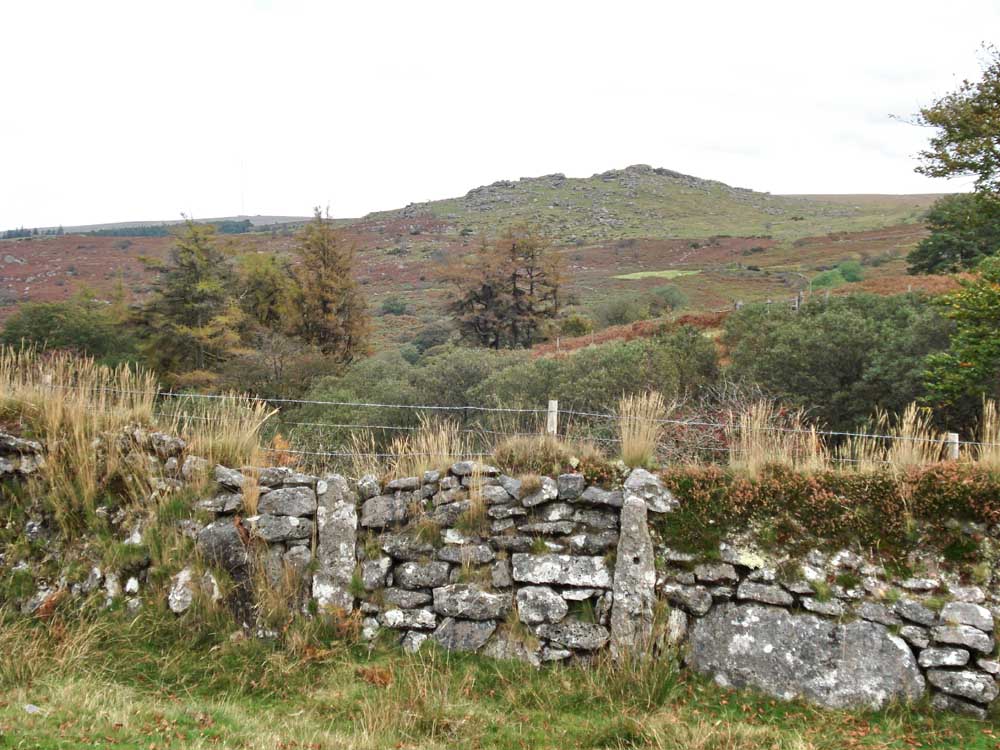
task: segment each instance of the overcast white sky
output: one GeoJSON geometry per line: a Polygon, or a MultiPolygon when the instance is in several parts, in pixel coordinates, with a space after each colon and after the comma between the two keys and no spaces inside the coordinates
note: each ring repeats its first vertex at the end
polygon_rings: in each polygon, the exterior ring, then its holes
{"type": "Polygon", "coordinates": [[[175,218],[183,211],[201,217],[240,214],[308,214],[315,204],[329,205],[336,216],[352,216],[422,200],[454,196],[493,180],[560,172],[576,177],[640,162],[772,192],[934,192],[965,189],[971,181],[936,182],[913,174],[914,155],[926,141],[927,132],[889,117],[909,114],[980,71],[980,44],[1000,36],[1000,0],[891,0],[827,3],[769,1],[633,2],[546,1],[456,2],[326,2],[299,0],[103,1],[0,0],[0,228],[175,218]]]}

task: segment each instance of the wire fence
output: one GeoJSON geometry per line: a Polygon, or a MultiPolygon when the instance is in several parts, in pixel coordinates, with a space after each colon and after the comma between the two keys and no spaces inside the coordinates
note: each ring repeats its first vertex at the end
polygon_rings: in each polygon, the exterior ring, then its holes
{"type": "MultiPolygon", "coordinates": [[[[536,438],[543,435],[594,445],[611,458],[616,456],[622,443],[621,427],[630,420],[612,411],[560,408],[555,401],[545,408],[494,406],[478,404],[406,404],[386,402],[281,398],[261,400],[228,394],[132,391],[112,388],[84,389],[118,395],[154,397],[157,408],[153,415],[161,423],[192,427],[194,423],[240,426],[239,411],[268,407],[259,427],[270,454],[295,458],[312,464],[339,463],[362,458],[391,462],[405,456],[434,458],[445,455],[412,449],[406,441],[425,428],[425,421],[456,420],[455,431],[467,439],[462,451],[448,453],[449,457],[482,459],[492,456],[497,445],[513,438],[536,438]],[[199,404],[225,404],[225,408],[197,409],[199,404]],[[397,419],[377,419],[388,414],[398,414],[397,419]],[[368,436],[363,442],[355,439],[360,435],[368,436]]],[[[941,458],[954,458],[1000,447],[1000,442],[961,439],[954,432],[925,435],[892,434],[862,430],[854,431],[824,430],[806,426],[774,423],[741,426],[737,415],[730,412],[722,418],[665,416],[651,419],[630,418],[659,426],[658,456],[666,463],[673,461],[716,463],[731,461],[734,454],[734,436],[748,429],[767,435],[803,438],[792,450],[810,450],[809,441],[824,441],[824,460],[833,464],[888,463],[888,459],[861,459],[835,449],[852,441],[875,441],[884,445],[903,444],[924,445],[932,456],[936,450],[941,458]]],[[[52,384],[52,388],[71,389],[77,386],[52,384]]]]}

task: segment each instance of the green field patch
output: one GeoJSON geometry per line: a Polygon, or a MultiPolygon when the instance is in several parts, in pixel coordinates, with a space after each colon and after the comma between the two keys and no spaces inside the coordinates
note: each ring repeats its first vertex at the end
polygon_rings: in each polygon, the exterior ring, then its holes
{"type": "Polygon", "coordinates": [[[613,279],[626,280],[637,280],[651,278],[672,279],[687,276],[699,274],[700,270],[684,270],[668,269],[670,270],[652,271],[644,271],[614,276],[613,279]]]}

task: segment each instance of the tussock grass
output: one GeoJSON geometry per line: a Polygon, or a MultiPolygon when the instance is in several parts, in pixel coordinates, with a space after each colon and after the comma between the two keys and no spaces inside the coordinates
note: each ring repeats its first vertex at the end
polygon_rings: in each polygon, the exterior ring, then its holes
{"type": "Polygon", "coordinates": [[[419,427],[409,434],[395,437],[390,444],[391,461],[388,474],[395,478],[421,476],[426,471],[434,469],[443,470],[470,453],[468,443],[456,422],[446,419],[439,420],[421,415],[419,427]]]}
{"type": "Polygon", "coordinates": [[[894,417],[881,410],[859,431],[863,436],[847,438],[837,452],[837,457],[861,473],[887,469],[901,474],[911,469],[941,461],[944,457],[945,435],[934,427],[932,412],[911,402],[900,416],[894,417]],[[885,435],[895,439],[884,439],[873,435],[885,435]]]}
{"type": "Polygon", "coordinates": [[[261,431],[265,424],[277,411],[261,400],[244,394],[229,393],[217,398],[203,398],[192,396],[178,396],[164,404],[159,422],[166,432],[184,437],[189,442],[188,451],[212,462],[235,467],[247,465],[259,466],[264,454],[261,444],[261,431]]]}
{"type": "Polygon", "coordinates": [[[543,474],[554,475],[565,471],[573,461],[597,463],[606,460],[604,456],[591,442],[584,440],[569,440],[553,435],[513,435],[497,441],[493,448],[493,459],[499,467],[510,474],[543,474]]]}
{"type": "Polygon", "coordinates": [[[1000,471],[1000,411],[995,400],[991,399],[984,399],[977,438],[981,445],[975,446],[974,457],[979,464],[992,471],[1000,471]]]}
{"type": "Polygon", "coordinates": [[[760,472],[766,465],[778,465],[806,470],[817,470],[828,466],[828,452],[822,439],[814,426],[807,426],[802,411],[788,413],[770,401],[762,399],[751,404],[740,412],[729,412],[724,429],[729,449],[729,462],[732,467],[752,474],[760,472]]]}
{"type": "Polygon", "coordinates": [[[106,487],[113,482],[120,484],[122,490],[132,496],[141,496],[148,488],[150,467],[140,462],[128,461],[121,436],[127,427],[152,422],[157,383],[152,375],[124,367],[110,368],[96,364],[93,359],[76,357],[66,353],[42,353],[32,348],[17,350],[5,347],[0,350],[0,409],[6,420],[19,422],[24,433],[43,441],[47,449],[46,464],[40,480],[46,485],[34,494],[44,497],[64,533],[71,533],[87,523],[106,487]]]}
{"type": "Polygon", "coordinates": [[[618,407],[618,425],[621,442],[621,456],[625,464],[630,467],[652,468],[656,461],[657,450],[662,430],[662,420],[668,411],[662,395],[654,391],[643,393],[621,396],[618,407]]]}

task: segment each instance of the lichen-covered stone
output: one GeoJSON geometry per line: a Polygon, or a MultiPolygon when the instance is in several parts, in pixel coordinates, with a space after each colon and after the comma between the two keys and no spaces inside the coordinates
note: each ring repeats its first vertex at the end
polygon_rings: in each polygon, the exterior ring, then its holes
{"type": "Polygon", "coordinates": [[[856,612],[859,617],[863,619],[875,622],[888,626],[898,626],[903,623],[896,614],[886,606],[882,604],[874,602],[863,602],[857,607],[856,612]]]}
{"type": "Polygon", "coordinates": [[[437,625],[437,619],[433,612],[425,609],[388,609],[378,618],[381,625],[394,629],[434,629],[437,625]]]}
{"type": "Polygon", "coordinates": [[[494,505],[487,508],[487,514],[490,518],[499,520],[504,519],[508,519],[516,517],[526,516],[528,512],[524,508],[516,505],[494,505]]]}
{"type": "Polygon", "coordinates": [[[392,566],[392,559],[384,556],[375,559],[365,560],[361,565],[361,578],[363,587],[367,591],[373,591],[382,588],[386,585],[387,578],[392,566]]]}
{"type": "Polygon", "coordinates": [[[311,538],[314,525],[312,520],[304,518],[264,514],[246,519],[254,533],[266,542],[272,544],[277,542],[298,540],[311,538]]]}
{"type": "Polygon", "coordinates": [[[748,604],[721,604],[691,626],[689,663],[698,671],[713,675],[719,684],[737,687],[754,687],[781,699],[803,698],[831,708],[865,707],[878,709],[893,701],[914,701],[923,694],[924,680],[909,647],[880,624],[864,621],[840,624],[810,615],[796,615],[779,608],[748,604]]]}
{"type": "Polygon", "coordinates": [[[625,499],[621,513],[620,537],[617,549],[613,589],[613,603],[610,615],[610,632],[612,657],[619,658],[630,652],[644,652],[652,645],[653,617],[656,595],[655,591],[656,577],[653,547],[647,524],[647,505],[641,498],[632,496],[625,499]]]}
{"type": "Polygon", "coordinates": [[[431,603],[432,599],[431,594],[425,591],[416,591],[395,587],[389,587],[384,589],[383,594],[383,600],[386,606],[390,608],[407,609],[413,609],[422,607],[431,603]]]}
{"type": "Polygon", "coordinates": [[[737,588],[737,596],[740,600],[757,602],[774,605],[789,606],[793,604],[794,600],[790,593],[778,586],[745,581],[737,588]]]}
{"type": "Polygon", "coordinates": [[[302,486],[314,488],[319,478],[302,473],[288,467],[269,467],[260,472],[258,483],[267,487],[287,487],[302,486]]]}
{"type": "Polygon", "coordinates": [[[188,566],[173,577],[171,581],[171,586],[168,595],[168,606],[171,611],[176,614],[182,614],[189,609],[193,602],[194,592],[194,588],[192,582],[192,571],[188,566]]]}
{"type": "Polygon", "coordinates": [[[611,587],[611,574],[603,557],[593,556],[579,556],[555,554],[537,554],[515,553],[511,557],[514,581],[538,584],[555,584],[569,586],[607,588],[611,587]]]}
{"type": "Polygon", "coordinates": [[[389,495],[380,495],[366,500],[362,506],[360,525],[364,528],[384,528],[392,524],[405,522],[408,517],[408,501],[405,496],[389,495]]]}
{"type": "Polygon", "coordinates": [[[659,478],[642,468],[635,468],[624,482],[624,491],[623,500],[631,496],[636,497],[646,503],[649,512],[663,513],[671,511],[677,507],[678,503],[671,493],[665,487],[659,478]]]}
{"type": "Polygon", "coordinates": [[[833,600],[821,601],[813,597],[804,597],[801,601],[803,608],[810,612],[830,617],[841,617],[844,613],[844,606],[839,600],[833,600]]]}
{"type": "Polygon", "coordinates": [[[384,533],[379,540],[382,551],[397,560],[410,561],[425,559],[434,555],[436,550],[433,544],[422,541],[411,533],[403,532],[399,533],[384,533]]]}
{"type": "Polygon", "coordinates": [[[421,589],[438,587],[447,583],[450,566],[444,561],[429,561],[427,562],[406,562],[399,565],[395,568],[394,575],[395,585],[409,589],[421,589]]]}
{"type": "Polygon", "coordinates": [[[926,668],[941,667],[952,667],[963,666],[968,663],[970,656],[969,652],[964,649],[958,648],[950,648],[937,647],[933,648],[926,648],[922,650],[918,658],[918,664],[922,667],[926,668]]]}
{"type": "Polygon", "coordinates": [[[516,500],[520,498],[521,488],[521,480],[505,475],[498,476],[498,481],[500,485],[512,498],[516,500]]]}
{"type": "Polygon", "coordinates": [[[380,494],[381,488],[377,478],[372,475],[365,475],[358,480],[357,487],[358,495],[363,502],[380,494]]]}
{"type": "Polygon", "coordinates": [[[541,477],[541,487],[536,491],[521,498],[521,505],[525,507],[532,507],[554,500],[558,498],[558,486],[555,480],[549,477],[541,477]]]}
{"type": "MultiPolygon", "coordinates": [[[[462,500],[437,507],[433,510],[432,519],[441,526],[454,526],[458,521],[472,506],[471,500],[462,500]]],[[[494,510],[494,507],[489,510],[494,510]]]]}
{"type": "Polygon", "coordinates": [[[987,704],[994,700],[998,694],[998,688],[995,680],[990,676],[977,671],[969,670],[950,670],[932,669],[927,671],[927,679],[934,686],[943,692],[978,703],[987,704]]]}
{"type": "Polygon", "coordinates": [[[596,532],[575,534],[566,539],[570,552],[579,555],[595,555],[602,554],[611,548],[616,547],[619,541],[619,534],[614,529],[596,532]]]}
{"type": "Polygon", "coordinates": [[[355,563],[358,519],[355,502],[346,479],[339,475],[326,476],[327,491],[318,496],[316,515],[317,541],[316,554],[316,570],[313,577],[312,591],[313,597],[321,610],[330,608],[349,612],[353,609],[354,599],[350,589],[355,563]]]}
{"type": "Polygon", "coordinates": [[[623,493],[620,491],[608,491],[592,485],[585,490],[579,497],[574,499],[574,502],[595,506],[602,506],[614,508],[618,508],[622,507],[623,501],[623,493]]]}
{"type": "Polygon", "coordinates": [[[487,485],[481,488],[480,492],[485,503],[489,506],[507,504],[514,502],[514,498],[501,486],[487,485]]]}
{"type": "Polygon", "coordinates": [[[605,645],[609,638],[609,632],[603,625],[583,622],[575,619],[565,619],[561,622],[554,624],[545,624],[538,627],[536,631],[539,636],[559,646],[576,650],[590,651],[599,649],[605,645]]]}
{"type": "Polygon", "coordinates": [[[572,514],[572,520],[578,523],[583,524],[593,529],[602,530],[613,530],[618,528],[619,522],[619,516],[617,512],[585,508],[579,508],[572,514]]]}
{"type": "Polygon", "coordinates": [[[916,648],[922,649],[927,647],[930,642],[930,637],[929,630],[924,627],[913,625],[905,625],[899,629],[899,635],[908,643],[916,648]]]}
{"type": "Polygon", "coordinates": [[[209,564],[217,566],[231,573],[238,569],[245,569],[248,564],[248,558],[244,538],[232,520],[221,520],[210,524],[200,531],[198,535],[198,545],[203,557],[209,564]]]}
{"type": "Polygon", "coordinates": [[[499,594],[487,592],[472,584],[452,584],[433,589],[433,605],[434,611],[444,616],[477,620],[495,620],[505,616],[511,605],[511,598],[509,594],[499,594]]]}
{"type": "Polygon", "coordinates": [[[238,490],[242,488],[245,480],[244,475],[240,471],[219,465],[216,465],[213,470],[213,479],[219,484],[229,489],[238,490]]]}
{"type": "Polygon", "coordinates": [[[947,625],[931,628],[931,637],[936,643],[962,646],[986,654],[992,653],[994,646],[993,638],[983,631],[968,625],[947,625]]]}
{"type": "Polygon", "coordinates": [[[499,589],[512,587],[513,583],[510,561],[506,558],[495,562],[491,569],[491,582],[494,587],[499,589]]]}
{"type": "Polygon", "coordinates": [[[967,625],[989,633],[994,631],[994,619],[992,613],[986,608],[972,602],[949,602],[941,609],[941,620],[945,623],[955,625],[967,625]]]}
{"type": "Polygon", "coordinates": [[[394,492],[399,491],[413,492],[420,489],[422,483],[420,477],[409,477],[397,478],[390,481],[385,486],[386,490],[394,492]]]}
{"type": "Polygon", "coordinates": [[[521,622],[530,625],[559,622],[568,614],[568,606],[564,598],[548,586],[525,586],[518,589],[516,597],[518,617],[521,622]]]}
{"type": "Polygon", "coordinates": [[[484,543],[453,545],[446,545],[437,552],[438,559],[457,564],[472,564],[479,565],[488,563],[494,560],[495,554],[490,546],[484,543]]]}
{"type": "Polygon", "coordinates": [[[242,509],[244,501],[243,493],[236,493],[228,492],[218,494],[211,498],[207,498],[197,501],[196,506],[199,510],[203,510],[218,514],[233,514],[242,509]]]}
{"type": "Polygon", "coordinates": [[[496,629],[496,623],[491,621],[482,621],[462,620],[448,617],[443,620],[431,636],[444,648],[451,651],[475,652],[482,648],[496,629]]]}
{"type": "Polygon", "coordinates": [[[401,648],[405,653],[412,654],[417,653],[429,636],[427,633],[411,630],[406,633],[400,643],[401,648]]]}
{"type": "Polygon", "coordinates": [[[739,577],[733,565],[726,563],[706,563],[695,566],[694,573],[697,580],[701,583],[738,583],[739,577]]]}
{"type": "Polygon", "coordinates": [[[670,583],[662,585],[661,594],[671,603],[679,605],[695,616],[704,616],[712,606],[713,600],[709,591],[704,586],[692,586],[670,583]]]}
{"type": "Polygon", "coordinates": [[[265,514],[302,517],[315,515],[317,507],[317,496],[312,488],[304,486],[291,487],[275,489],[260,497],[258,504],[258,513],[265,514]]]}
{"type": "Polygon", "coordinates": [[[576,527],[572,521],[541,521],[543,522],[525,523],[519,524],[518,528],[524,533],[550,535],[567,535],[572,533],[576,527]]]}
{"type": "Polygon", "coordinates": [[[562,500],[570,500],[579,497],[583,492],[586,485],[586,481],[583,474],[563,474],[558,476],[557,481],[558,497],[562,500]]]}
{"type": "Polygon", "coordinates": [[[533,639],[528,640],[517,637],[507,628],[498,628],[493,636],[482,649],[480,653],[484,656],[494,659],[522,661],[536,667],[540,665],[541,661],[540,654],[541,650],[539,642],[533,639]]]}
{"type": "Polygon", "coordinates": [[[933,611],[919,602],[911,599],[901,599],[895,603],[894,608],[895,612],[903,619],[924,626],[929,627],[937,624],[938,618],[934,611],[933,611]]]}

